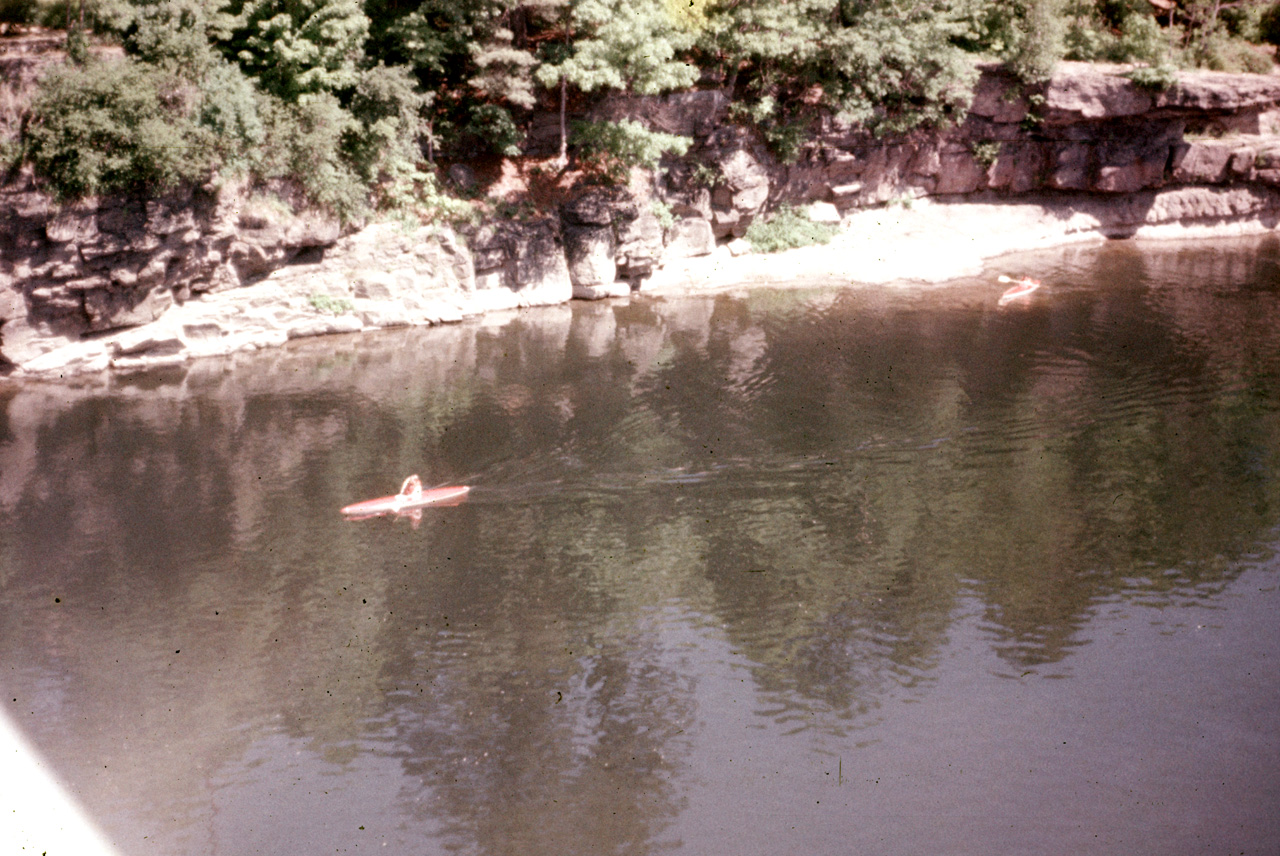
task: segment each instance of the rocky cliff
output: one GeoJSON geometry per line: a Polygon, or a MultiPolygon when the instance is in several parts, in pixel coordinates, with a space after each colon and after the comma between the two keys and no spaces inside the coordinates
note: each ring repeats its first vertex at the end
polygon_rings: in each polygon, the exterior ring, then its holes
{"type": "MultiPolygon", "coordinates": [[[[1035,239],[1154,234],[1171,227],[1197,234],[1232,228],[1273,229],[1280,220],[1280,77],[1195,72],[1159,93],[1140,88],[1118,68],[1065,64],[1046,86],[1030,91],[994,67],[983,70],[966,121],[943,132],[882,141],[828,117],[816,123],[793,163],[780,163],[751,131],[727,121],[728,99],[716,90],[660,98],[615,100],[598,107],[601,116],[640,118],[656,129],[695,138],[689,154],[627,189],[586,188],[555,211],[460,229],[380,223],[346,234],[336,221],[307,210],[282,187],[256,190],[234,185],[193,187],[156,199],[115,199],[56,206],[24,175],[0,189],[0,362],[10,376],[40,376],[147,365],[279,344],[291,338],[382,327],[438,323],[496,309],[625,295],[635,290],[707,279],[691,273],[690,260],[721,260],[746,249],[739,240],[753,220],[779,204],[810,205],[813,216],[845,224],[842,249],[892,236],[875,232],[866,214],[894,207],[965,202],[922,220],[921,248],[944,229],[966,241],[964,212],[979,203],[987,219],[971,221],[973,229],[990,228],[992,209],[1035,205],[1035,239]]],[[[853,278],[924,276],[913,267],[851,266],[846,258],[824,272],[853,278]]],[[[1007,232],[985,254],[1018,248],[1007,232]]],[[[754,270],[785,276],[786,267],[750,262],[754,270]]],[[[733,268],[716,262],[711,277],[738,278],[733,268]]],[[[928,276],[963,274],[953,261],[928,276]]],[[[885,255],[869,242],[868,259],[885,255]]]]}

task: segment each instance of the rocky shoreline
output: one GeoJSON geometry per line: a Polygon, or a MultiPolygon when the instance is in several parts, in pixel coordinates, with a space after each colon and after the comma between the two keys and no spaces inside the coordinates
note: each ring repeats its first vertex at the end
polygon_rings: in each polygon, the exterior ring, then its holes
{"type": "Polygon", "coordinates": [[[871,141],[855,129],[824,123],[794,163],[780,163],[744,128],[722,124],[725,98],[716,91],[601,105],[612,114],[644,117],[651,126],[695,138],[692,154],[628,188],[585,188],[557,208],[460,228],[379,223],[346,234],[336,221],[292,203],[286,187],[273,191],[212,184],[158,199],[90,201],[58,208],[25,176],[0,189],[0,363],[9,379],[61,379],[87,373],[146,368],[276,346],[295,338],[451,322],[489,312],[560,303],[785,282],[833,284],[939,281],[976,275],[1001,254],[1068,243],[1119,238],[1198,238],[1267,232],[1280,225],[1280,76],[1187,74],[1167,93],[1144,92],[1118,69],[1066,64],[1036,101],[995,68],[984,71],[967,121],[938,135],[871,141]],[[831,244],[766,256],[750,252],[742,238],[752,220],[784,204],[808,207],[811,217],[841,226],[831,244]]]}
{"type": "MultiPolygon", "coordinates": [[[[1008,254],[1075,243],[1100,242],[1117,237],[1154,240],[1199,239],[1259,234],[1275,230],[1280,223],[1280,194],[1247,189],[1186,189],[1136,195],[1123,201],[1098,198],[936,202],[924,200],[909,206],[863,211],[848,215],[832,243],[767,255],[739,251],[732,245],[718,247],[709,254],[680,259],[657,269],[641,290],[613,296],[617,299],[704,292],[731,287],[777,285],[863,285],[944,281],[982,274],[992,262],[1008,254]]],[[[10,377],[56,379],[111,369],[136,370],[282,345],[292,339],[454,322],[491,312],[565,303],[571,296],[566,289],[545,286],[516,291],[500,288],[448,291],[411,300],[397,290],[395,274],[357,274],[349,282],[354,296],[331,309],[316,308],[313,297],[345,276],[334,265],[321,262],[288,266],[249,286],[209,294],[170,308],[161,319],[107,335],[70,342],[22,364],[10,377]]],[[[390,225],[362,237],[385,238],[390,225]]]]}
{"type": "Polygon", "coordinates": [[[898,282],[938,282],[980,275],[999,257],[1024,251],[1121,238],[1156,240],[1203,239],[1262,234],[1280,227],[1280,192],[1241,188],[1229,189],[1194,188],[1135,194],[1119,199],[1085,196],[976,201],[920,201],[909,207],[861,211],[844,218],[840,234],[829,244],[764,256],[754,254],[735,256],[727,246],[709,256],[684,260],[659,270],[646,285],[646,293],[711,289],[721,285],[759,285],[792,281],[820,283],[884,284],[898,282]]]}

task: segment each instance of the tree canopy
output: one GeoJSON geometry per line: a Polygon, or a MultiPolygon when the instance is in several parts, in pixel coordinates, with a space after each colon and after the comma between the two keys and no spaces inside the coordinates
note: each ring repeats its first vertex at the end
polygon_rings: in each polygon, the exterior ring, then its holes
{"type": "Polygon", "coordinates": [[[49,76],[31,114],[20,150],[63,193],[107,192],[237,169],[277,175],[299,168],[314,197],[358,211],[379,186],[394,182],[405,193],[381,194],[383,200],[432,189],[428,159],[439,154],[465,159],[485,152],[520,155],[532,111],[611,92],[650,94],[696,87],[720,87],[732,97],[734,120],[754,123],[782,155],[819,110],[831,111],[881,134],[960,120],[969,100],[976,58],[1002,61],[1030,87],[1044,81],[1060,58],[1136,62],[1158,70],[1193,65],[1237,71],[1269,71],[1272,61],[1256,44],[1280,41],[1280,3],[1275,0],[724,0],[68,0],[8,0],[0,12],[7,19],[94,27],[125,45],[126,59],[49,76]],[[153,101],[162,128],[139,119],[153,101]],[[113,80],[128,90],[112,95],[100,81],[113,80]],[[102,150],[104,139],[127,141],[102,150]]]}

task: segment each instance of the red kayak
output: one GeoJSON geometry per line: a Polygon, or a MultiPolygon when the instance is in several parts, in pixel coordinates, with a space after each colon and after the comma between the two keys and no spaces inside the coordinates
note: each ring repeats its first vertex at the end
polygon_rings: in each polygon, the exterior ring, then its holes
{"type": "Polygon", "coordinates": [[[408,514],[429,506],[452,506],[462,503],[470,490],[470,486],[449,486],[423,489],[419,486],[403,488],[401,493],[391,496],[368,500],[343,507],[340,513],[354,519],[361,519],[389,514],[408,514]]]}
{"type": "Polygon", "coordinates": [[[1006,290],[998,300],[998,305],[1002,306],[1013,300],[1027,296],[1041,287],[1041,281],[1025,277],[1014,279],[1005,276],[1001,276],[998,281],[1005,282],[1014,282],[1013,286],[1006,290]]]}

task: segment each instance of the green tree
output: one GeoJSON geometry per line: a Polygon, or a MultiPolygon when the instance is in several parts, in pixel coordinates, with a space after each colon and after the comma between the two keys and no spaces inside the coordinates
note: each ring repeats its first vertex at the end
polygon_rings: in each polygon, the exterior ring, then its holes
{"type": "Polygon", "coordinates": [[[799,0],[793,3],[779,3],[772,0],[722,0],[709,8],[706,26],[700,30],[700,43],[705,53],[716,58],[724,71],[726,88],[733,97],[740,73],[746,73],[758,89],[767,90],[781,78],[815,71],[822,40],[829,34],[833,20],[840,13],[837,0],[799,0]]]}
{"type": "Polygon", "coordinates": [[[1066,0],[1021,0],[1013,25],[1014,38],[1007,59],[1008,65],[1020,79],[1027,83],[1038,84],[1048,80],[1057,64],[1065,52],[1066,21],[1064,16],[1066,0]]]}
{"type": "Polygon", "coordinates": [[[364,43],[369,31],[369,22],[357,0],[233,0],[220,23],[227,35],[218,44],[229,58],[235,59],[248,74],[258,80],[262,89],[289,102],[323,93],[349,89],[357,84],[364,43]]]}
{"type": "Polygon", "coordinates": [[[935,124],[961,117],[976,74],[957,39],[959,17],[949,5],[912,3],[907,0],[799,0],[793,3],[747,0],[739,3],[724,2],[712,8],[701,41],[704,52],[716,58],[725,75],[726,88],[747,106],[740,108],[769,136],[788,142],[806,125],[806,118],[821,102],[849,119],[883,131],[903,130],[919,124],[935,124]]]}
{"type": "Polygon", "coordinates": [[[369,187],[343,145],[360,126],[332,93],[319,93],[294,103],[270,97],[263,102],[266,137],[263,144],[257,148],[253,167],[255,174],[265,178],[293,179],[302,186],[311,202],[336,214],[345,221],[358,220],[367,213],[369,205],[369,187]]]}
{"type": "Polygon", "coordinates": [[[664,154],[685,155],[692,142],[691,138],[647,130],[641,123],[624,119],[618,122],[591,122],[575,123],[574,136],[581,160],[587,170],[611,183],[624,183],[632,166],[651,170],[657,167],[664,154]]]}
{"type": "Polygon", "coordinates": [[[214,21],[219,17],[213,5],[219,0],[171,0],[165,3],[158,0],[140,0],[132,6],[131,19],[124,32],[124,45],[126,52],[147,63],[172,69],[196,80],[220,59],[210,40],[220,34],[214,21]]]}
{"type": "Polygon", "coordinates": [[[410,63],[425,89],[435,93],[436,132],[444,136],[481,138],[496,153],[515,154],[522,136],[514,115],[535,105],[533,70],[538,65],[530,43],[530,31],[536,27],[543,8],[556,6],[563,0],[532,0],[522,3],[511,0],[427,0],[391,21],[375,19],[373,30],[379,56],[389,61],[410,63]]]}
{"type": "Polygon", "coordinates": [[[655,94],[692,85],[698,78],[698,68],[681,57],[695,43],[695,33],[678,25],[660,0],[580,0],[572,9],[573,38],[572,52],[557,64],[548,64],[539,70],[539,79],[545,84],[557,84],[562,76],[584,92],[607,88],[642,94],[655,94]]]}
{"type": "Polygon", "coordinates": [[[39,175],[48,180],[56,197],[67,198],[122,192],[162,190],[184,180],[197,180],[207,175],[214,164],[214,143],[211,132],[192,119],[199,98],[181,80],[160,68],[129,58],[102,60],[90,57],[83,65],[69,64],[57,67],[42,80],[23,138],[24,155],[39,175]]]}
{"type": "Polygon", "coordinates": [[[406,66],[388,67],[380,63],[364,72],[350,102],[349,111],[355,123],[346,133],[342,147],[366,184],[375,187],[382,185],[399,186],[415,178],[421,156],[419,142],[425,130],[422,112],[431,99],[419,91],[410,70],[406,66]]]}
{"type": "Polygon", "coordinates": [[[182,93],[190,102],[192,116],[199,126],[208,130],[220,166],[245,167],[251,159],[251,150],[264,140],[264,129],[259,114],[259,94],[237,65],[229,62],[221,56],[210,40],[219,37],[218,16],[213,6],[218,0],[145,0],[134,6],[123,40],[126,52],[147,66],[165,70],[179,85],[173,91],[182,93]]]}
{"type": "Polygon", "coordinates": [[[662,0],[579,0],[571,9],[565,31],[566,50],[555,60],[544,63],[537,71],[538,80],[550,88],[560,87],[561,93],[561,158],[563,163],[567,147],[564,89],[570,84],[586,93],[604,88],[649,95],[691,86],[699,76],[699,68],[682,58],[694,45],[697,36],[693,30],[680,24],[668,11],[662,0]]]}
{"type": "Polygon", "coordinates": [[[1255,0],[1238,0],[1232,3],[1221,0],[1184,0],[1180,6],[1183,22],[1183,43],[1189,59],[1197,66],[1217,70],[1233,72],[1269,72],[1273,64],[1271,59],[1255,50],[1246,38],[1261,38],[1261,22],[1263,11],[1255,0]]]}
{"type": "Polygon", "coordinates": [[[822,83],[827,101],[847,117],[880,132],[901,132],[921,125],[938,126],[963,118],[977,73],[972,61],[953,41],[954,29],[949,18],[937,11],[898,0],[881,0],[877,2],[845,3],[838,26],[822,42],[815,75],[822,83]]]}

